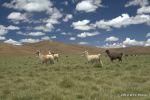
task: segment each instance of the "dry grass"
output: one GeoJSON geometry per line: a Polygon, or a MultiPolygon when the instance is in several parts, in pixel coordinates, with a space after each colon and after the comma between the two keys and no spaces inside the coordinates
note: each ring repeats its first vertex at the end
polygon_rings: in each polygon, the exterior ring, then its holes
{"type": "MultiPolygon", "coordinates": [[[[59,62],[53,65],[43,65],[39,63],[37,58],[33,56],[29,57],[28,56],[22,57],[21,56],[15,57],[0,57],[0,100],[81,100],[138,100],[150,100],[150,94],[149,96],[150,90],[150,66],[149,68],[150,63],[149,58],[150,60],[150,55],[141,55],[134,57],[130,55],[127,59],[123,59],[123,63],[117,62],[111,63],[108,57],[103,57],[104,67],[97,66],[93,66],[86,63],[86,59],[85,59],[79,55],[69,55],[67,59],[65,56],[60,58],[59,62]],[[147,96],[120,96],[125,93],[128,94],[143,94],[147,96]]],[[[64,56],[66,55],[61,55],[64,56]]]]}

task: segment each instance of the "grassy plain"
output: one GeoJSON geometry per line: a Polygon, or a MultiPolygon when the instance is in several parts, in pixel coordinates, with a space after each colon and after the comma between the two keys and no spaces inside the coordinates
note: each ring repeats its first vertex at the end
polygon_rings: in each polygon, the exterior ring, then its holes
{"type": "Polygon", "coordinates": [[[59,62],[52,65],[40,64],[38,59],[34,56],[28,56],[0,57],[0,100],[150,100],[150,55],[130,56],[126,58],[123,58],[123,62],[117,62],[111,63],[108,57],[103,56],[102,58],[104,65],[103,67],[97,65],[95,66],[86,63],[86,59],[78,55],[69,55],[66,58],[65,55],[62,55],[59,60],[59,62]],[[124,96],[124,95],[132,94],[132,96],[124,96]],[[141,96],[134,96],[136,95],[143,95],[141,96]]]}

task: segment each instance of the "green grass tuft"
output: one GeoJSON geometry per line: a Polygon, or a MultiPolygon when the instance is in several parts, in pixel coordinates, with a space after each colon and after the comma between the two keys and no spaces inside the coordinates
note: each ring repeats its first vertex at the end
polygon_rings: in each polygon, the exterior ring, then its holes
{"type": "Polygon", "coordinates": [[[60,57],[59,62],[52,65],[41,64],[37,58],[33,56],[34,57],[23,57],[19,56],[13,57],[0,57],[0,100],[149,100],[150,98],[150,66],[149,68],[150,63],[149,58],[150,60],[150,55],[141,55],[133,57],[131,56],[123,60],[123,62],[114,61],[112,64],[108,57],[101,57],[104,65],[102,68],[99,64],[94,65],[88,64],[85,58],[78,55],[69,55],[68,54],[69,58],[64,57],[60,57]],[[126,94],[143,94],[147,96],[120,96],[125,93],[126,94]]]}

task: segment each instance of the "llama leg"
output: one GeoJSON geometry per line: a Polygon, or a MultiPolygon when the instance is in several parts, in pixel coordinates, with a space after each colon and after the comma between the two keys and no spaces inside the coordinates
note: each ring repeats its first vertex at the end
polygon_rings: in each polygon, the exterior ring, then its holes
{"type": "Polygon", "coordinates": [[[54,64],[54,61],[52,61],[52,64],[54,64]]]}
{"type": "Polygon", "coordinates": [[[101,67],[103,67],[103,62],[100,60],[101,67]]]}
{"type": "Polygon", "coordinates": [[[42,61],[42,64],[44,64],[44,61],[42,61]]]}
{"type": "Polygon", "coordinates": [[[120,59],[118,60],[122,62],[122,58],[118,58],[120,59]]]}
{"type": "Polygon", "coordinates": [[[113,59],[111,59],[111,62],[113,62],[113,59]]]}

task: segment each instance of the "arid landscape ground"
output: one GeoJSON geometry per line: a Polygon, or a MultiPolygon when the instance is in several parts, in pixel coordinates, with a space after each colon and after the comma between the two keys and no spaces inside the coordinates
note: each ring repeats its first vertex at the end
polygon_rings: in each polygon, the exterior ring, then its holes
{"type": "Polygon", "coordinates": [[[0,46],[0,100],[149,100],[150,98],[150,72],[149,74],[150,68],[150,47],[133,47],[114,49],[110,49],[110,51],[121,52],[128,55],[127,57],[123,56],[123,61],[121,62],[116,61],[112,63],[105,53],[103,53],[105,50],[104,48],[100,48],[70,44],[65,44],[57,42],[43,41],[42,42],[30,44],[26,44],[22,46],[16,46],[8,44],[1,43],[0,46]],[[56,61],[54,65],[46,64],[41,64],[38,58],[35,54],[36,50],[41,50],[45,55],[49,49],[54,52],[60,53],[59,63],[56,61]],[[98,65],[94,65],[88,64],[85,58],[81,54],[84,50],[88,50],[90,54],[102,53],[102,57],[101,58],[105,66],[102,67],[98,65]]]}

